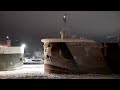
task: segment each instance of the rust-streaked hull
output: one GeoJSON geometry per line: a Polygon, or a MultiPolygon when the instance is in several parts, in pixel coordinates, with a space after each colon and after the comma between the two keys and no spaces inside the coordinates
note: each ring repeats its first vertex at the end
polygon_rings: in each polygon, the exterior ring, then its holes
{"type": "Polygon", "coordinates": [[[67,40],[53,39],[54,40],[45,39],[41,41],[44,42],[44,61],[45,67],[44,65],[45,70],[45,73],[64,73],[101,73],[105,74],[107,73],[111,73],[110,66],[109,68],[108,61],[109,63],[107,54],[108,52],[107,44],[102,43],[98,43],[94,41],[85,40],[80,41],[79,39],[75,40],[73,38],[71,42],[70,38],[69,40],[65,39],[67,40]]]}

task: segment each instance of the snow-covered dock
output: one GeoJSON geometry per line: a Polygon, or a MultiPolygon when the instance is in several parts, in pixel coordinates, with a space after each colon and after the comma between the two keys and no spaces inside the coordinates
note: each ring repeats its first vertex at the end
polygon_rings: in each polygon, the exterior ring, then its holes
{"type": "Polygon", "coordinates": [[[21,69],[13,71],[0,71],[0,79],[120,79],[120,75],[110,74],[106,75],[96,74],[84,74],[76,75],[72,75],[68,74],[70,75],[62,74],[45,74],[44,71],[44,66],[42,65],[24,65],[21,69]]]}

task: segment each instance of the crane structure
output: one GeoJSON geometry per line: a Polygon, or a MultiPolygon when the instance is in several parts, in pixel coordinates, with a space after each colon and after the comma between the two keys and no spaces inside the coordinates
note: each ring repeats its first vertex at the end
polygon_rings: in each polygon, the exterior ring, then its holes
{"type": "Polygon", "coordinates": [[[111,36],[107,36],[107,38],[110,38],[117,37],[117,41],[119,44],[119,35],[113,35],[111,36]]]}

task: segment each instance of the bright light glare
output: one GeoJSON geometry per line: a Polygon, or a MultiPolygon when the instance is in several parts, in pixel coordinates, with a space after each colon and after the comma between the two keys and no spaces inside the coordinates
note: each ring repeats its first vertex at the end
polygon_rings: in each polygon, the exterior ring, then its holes
{"type": "Polygon", "coordinates": [[[25,48],[27,46],[24,44],[23,43],[21,47],[25,48]]]}
{"type": "Polygon", "coordinates": [[[21,53],[24,53],[24,49],[26,46],[27,45],[23,44],[21,46],[21,53]]]}

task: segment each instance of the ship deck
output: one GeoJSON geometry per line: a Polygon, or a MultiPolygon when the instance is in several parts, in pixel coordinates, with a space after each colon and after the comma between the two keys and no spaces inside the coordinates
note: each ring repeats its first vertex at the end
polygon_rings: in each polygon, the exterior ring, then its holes
{"type": "Polygon", "coordinates": [[[95,43],[97,41],[87,39],[83,39],[75,38],[63,38],[65,39],[57,38],[48,38],[40,40],[43,42],[82,42],[95,43]]]}

